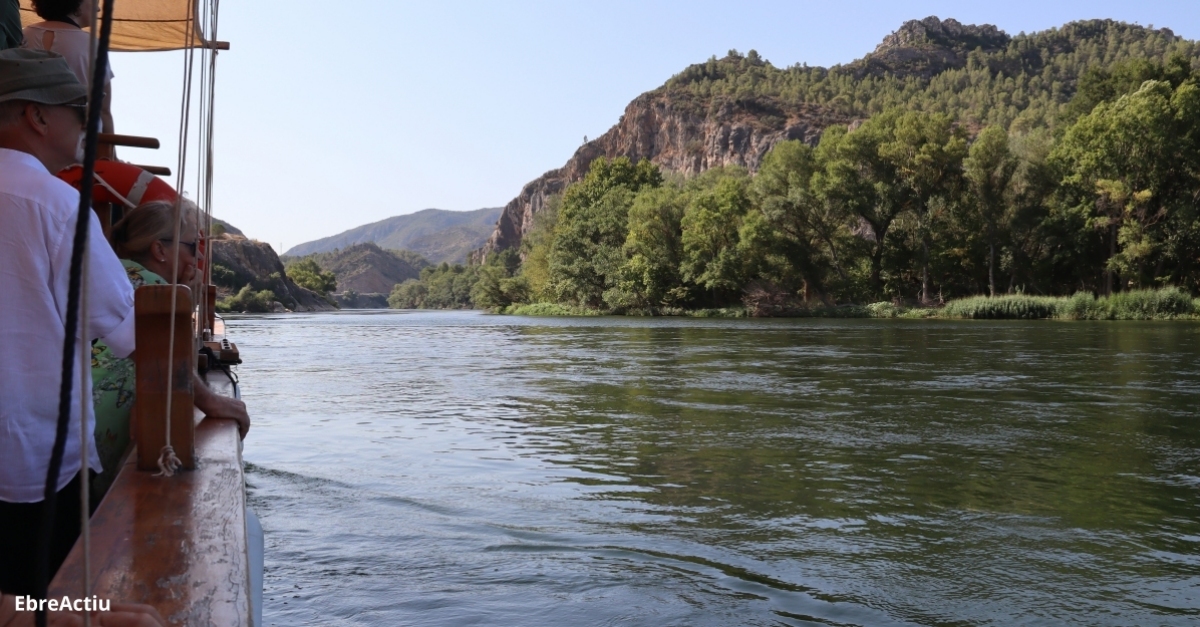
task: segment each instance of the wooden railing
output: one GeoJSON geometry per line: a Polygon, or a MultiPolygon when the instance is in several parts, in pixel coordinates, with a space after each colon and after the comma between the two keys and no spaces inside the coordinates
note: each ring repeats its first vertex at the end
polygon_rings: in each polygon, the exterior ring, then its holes
{"type": "Polygon", "coordinates": [[[157,470],[160,453],[166,442],[167,391],[170,378],[171,400],[170,416],[171,444],[184,469],[195,469],[194,421],[193,417],[194,395],[192,375],[196,360],[192,318],[192,301],[189,288],[178,285],[152,285],[139,288],[135,295],[136,331],[136,397],[131,420],[133,439],[137,447],[137,465],[139,470],[157,470]],[[172,327],[174,334],[173,355],[170,355],[172,327]],[[172,326],[172,311],[176,312],[172,326]]]}
{"type": "Polygon", "coordinates": [[[172,626],[213,625],[240,627],[251,624],[251,605],[245,485],[237,424],[230,420],[203,419],[193,408],[192,375],[196,357],[192,321],[192,302],[187,287],[159,285],[140,287],[135,294],[137,392],[134,414],[137,423],[133,433],[135,447],[90,522],[91,584],[85,589],[83,548],[78,542],[50,585],[50,598],[99,596],[117,601],[143,603],[156,607],[172,626]],[[165,441],[166,372],[172,372],[171,444],[188,469],[170,477],[156,476],[158,455],[165,441]],[[172,291],[175,295],[175,359],[168,360],[172,291]]]}

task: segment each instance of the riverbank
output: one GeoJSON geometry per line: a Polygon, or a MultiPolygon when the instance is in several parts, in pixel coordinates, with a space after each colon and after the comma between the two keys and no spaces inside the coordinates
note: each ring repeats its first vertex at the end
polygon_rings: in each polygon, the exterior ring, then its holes
{"type": "Polygon", "coordinates": [[[1071,320],[1200,320],[1200,300],[1177,288],[1165,288],[1157,290],[1137,290],[1101,297],[1084,292],[1068,297],[1013,295],[969,297],[950,301],[941,306],[921,306],[879,302],[866,305],[806,306],[802,304],[782,305],[772,310],[752,312],[745,307],[686,310],[675,308],[618,312],[553,303],[519,304],[497,309],[494,313],[529,316],[592,316],[603,315],[668,316],[714,318],[774,317],[815,318],[999,319],[1025,320],[1048,319],[1071,320]]]}

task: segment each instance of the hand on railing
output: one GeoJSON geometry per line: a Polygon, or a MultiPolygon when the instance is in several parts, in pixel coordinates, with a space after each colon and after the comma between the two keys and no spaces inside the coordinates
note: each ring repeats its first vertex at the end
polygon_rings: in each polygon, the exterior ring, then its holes
{"type": "Polygon", "coordinates": [[[194,401],[195,407],[205,414],[206,418],[229,419],[237,421],[240,437],[244,439],[250,427],[250,420],[245,403],[240,400],[220,395],[211,391],[197,374],[194,378],[194,401]]]}

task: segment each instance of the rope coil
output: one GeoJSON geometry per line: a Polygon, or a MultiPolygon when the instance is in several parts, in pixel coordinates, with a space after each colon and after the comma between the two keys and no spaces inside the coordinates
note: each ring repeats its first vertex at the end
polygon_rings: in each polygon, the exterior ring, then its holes
{"type": "Polygon", "coordinates": [[[178,458],[172,446],[168,444],[161,449],[160,456],[157,462],[160,471],[152,476],[159,476],[172,477],[178,470],[182,464],[178,458]]]}

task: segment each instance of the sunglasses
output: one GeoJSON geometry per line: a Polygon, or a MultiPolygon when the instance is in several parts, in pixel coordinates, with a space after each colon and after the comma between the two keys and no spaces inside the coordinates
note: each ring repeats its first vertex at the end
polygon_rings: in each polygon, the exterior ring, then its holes
{"type": "Polygon", "coordinates": [[[88,103],[70,103],[59,105],[60,106],[70,108],[75,112],[81,124],[82,125],[86,126],[87,122],[88,108],[88,103]]]}
{"type": "MultiPolygon", "coordinates": [[[[178,242],[178,245],[189,251],[189,252],[192,257],[196,257],[198,252],[198,241],[194,241],[192,242],[178,242]]],[[[165,240],[159,240],[166,244],[176,243],[172,240],[165,240]]]]}

